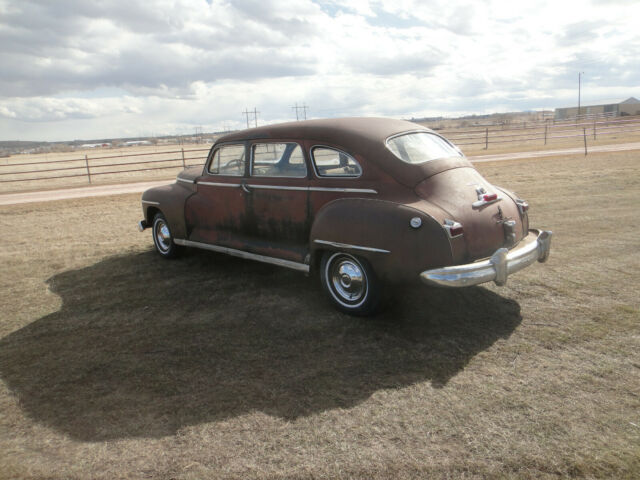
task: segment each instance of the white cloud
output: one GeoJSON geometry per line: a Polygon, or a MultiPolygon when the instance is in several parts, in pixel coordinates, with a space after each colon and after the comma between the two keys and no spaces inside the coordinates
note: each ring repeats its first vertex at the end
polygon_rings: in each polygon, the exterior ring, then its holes
{"type": "Polygon", "coordinates": [[[578,70],[584,72],[583,101],[615,100],[640,95],[640,68],[637,61],[640,39],[636,23],[640,10],[638,2],[615,1],[519,2],[492,0],[484,3],[444,0],[358,0],[347,4],[333,0],[247,0],[243,1],[167,0],[57,0],[0,0],[0,112],[2,139],[56,139],[129,135],[144,132],[180,133],[201,125],[211,130],[243,126],[243,108],[257,106],[262,122],[292,119],[294,102],[307,102],[309,116],[374,115],[407,116],[448,115],[571,105],[575,100],[578,70]]]}

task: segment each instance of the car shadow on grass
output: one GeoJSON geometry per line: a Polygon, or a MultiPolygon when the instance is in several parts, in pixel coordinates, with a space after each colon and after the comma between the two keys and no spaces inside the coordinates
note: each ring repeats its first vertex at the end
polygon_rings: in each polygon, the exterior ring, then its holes
{"type": "Polygon", "coordinates": [[[177,261],[164,261],[151,251],[109,258],[89,267],[57,274],[48,280],[50,290],[63,300],[60,310],[37,320],[0,340],[0,376],[17,396],[24,411],[35,420],[81,440],[96,441],[133,437],[159,437],[176,433],[182,427],[229,418],[256,411],[290,420],[332,409],[353,407],[381,389],[396,389],[427,381],[441,389],[477,355],[501,338],[508,338],[521,321],[519,304],[478,286],[461,290],[429,289],[419,285],[397,289],[394,302],[382,313],[371,319],[352,318],[335,311],[323,297],[318,280],[292,271],[206,252],[191,252],[177,261]]]}

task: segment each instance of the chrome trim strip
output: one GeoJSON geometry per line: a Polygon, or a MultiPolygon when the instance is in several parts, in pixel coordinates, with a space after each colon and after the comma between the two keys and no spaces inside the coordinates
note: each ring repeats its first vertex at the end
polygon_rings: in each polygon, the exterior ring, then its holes
{"type": "Polygon", "coordinates": [[[156,205],[160,205],[160,202],[144,200],[142,200],[141,203],[145,204],[156,205]]]}
{"type": "Polygon", "coordinates": [[[368,193],[375,194],[379,193],[376,190],[372,189],[347,188],[332,187],[309,187],[310,191],[330,192],[334,191],[336,192],[353,193],[368,193]]]}
{"type": "Polygon", "coordinates": [[[212,182],[207,182],[201,181],[203,182],[198,182],[197,185],[204,185],[211,186],[226,187],[237,188],[241,187],[241,184],[226,183],[212,182]]]}
{"type": "Polygon", "coordinates": [[[390,253],[390,251],[388,250],[371,247],[369,247],[347,244],[323,240],[315,239],[314,242],[319,244],[332,246],[333,247],[340,248],[353,249],[373,252],[382,253],[390,253]]]}
{"type": "Polygon", "coordinates": [[[310,269],[309,265],[305,264],[277,258],[265,256],[226,247],[180,239],[174,239],[174,243],[178,245],[203,249],[226,254],[240,258],[258,261],[288,268],[303,272],[308,273],[310,269]]]}
{"type": "Polygon", "coordinates": [[[267,185],[247,184],[247,187],[255,189],[267,189],[282,190],[305,191],[331,192],[354,193],[366,193],[377,194],[378,192],[372,189],[347,188],[335,187],[299,187],[289,186],[267,185]]]}
{"type": "Polygon", "coordinates": [[[549,256],[552,231],[530,230],[529,235],[536,237],[511,250],[504,248],[498,249],[491,258],[470,264],[451,266],[423,271],[419,276],[424,283],[434,286],[449,287],[464,287],[493,281],[498,285],[505,285],[508,276],[536,262],[545,262],[549,256]]]}
{"type": "Polygon", "coordinates": [[[307,191],[309,187],[299,187],[287,186],[267,185],[263,185],[247,184],[247,187],[255,189],[265,189],[284,190],[303,191],[307,191]]]}
{"type": "Polygon", "coordinates": [[[177,180],[179,182],[187,183],[190,184],[194,184],[195,182],[195,180],[189,180],[178,177],[177,180]]]}

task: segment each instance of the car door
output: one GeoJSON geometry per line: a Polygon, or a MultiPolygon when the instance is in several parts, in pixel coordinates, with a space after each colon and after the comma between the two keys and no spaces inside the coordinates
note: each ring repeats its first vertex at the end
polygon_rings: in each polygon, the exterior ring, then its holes
{"type": "Polygon", "coordinates": [[[301,144],[285,140],[271,141],[255,140],[250,145],[250,162],[249,175],[243,187],[245,198],[246,229],[243,233],[251,240],[248,247],[252,253],[304,263],[308,251],[308,243],[310,227],[309,222],[308,202],[309,172],[308,163],[301,144]]]}
{"type": "Polygon", "coordinates": [[[239,142],[220,145],[216,147],[210,156],[202,176],[195,180],[197,192],[189,197],[185,203],[185,218],[189,240],[194,242],[218,245],[236,249],[246,249],[246,242],[243,233],[246,229],[245,200],[245,192],[243,188],[243,180],[246,173],[247,159],[245,142],[239,142]]]}

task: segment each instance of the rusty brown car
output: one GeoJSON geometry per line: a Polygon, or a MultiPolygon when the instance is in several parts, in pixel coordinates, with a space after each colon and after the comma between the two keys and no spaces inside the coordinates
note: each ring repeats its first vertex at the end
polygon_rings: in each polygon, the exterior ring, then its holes
{"type": "Polygon", "coordinates": [[[378,118],[346,118],[288,123],[254,128],[225,135],[215,142],[203,167],[190,167],[179,174],[175,183],[147,190],[142,197],[143,220],[139,221],[139,229],[151,228],[156,251],[163,257],[175,257],[182,247],[196,247],[278,265],[309,273],[318,272],[324,289],[337,308],[352,314],[365,315],[374,312],[380,304],[382,283],[417,280],[436,286],[463,287],[492,281],[502,286],[509,275],[537,261],[545,262],[550,252],[551,231],[529,229],[527,202],[508,190],[494,186],[479,174],[457,147],[436,132],[408,121],[378,118]]]}

